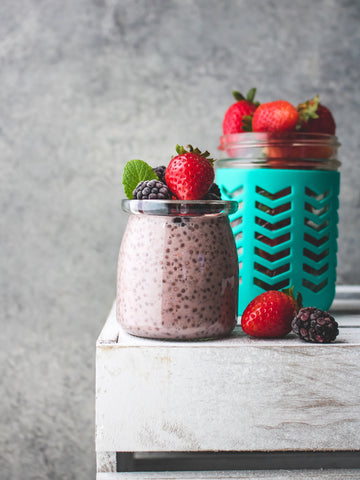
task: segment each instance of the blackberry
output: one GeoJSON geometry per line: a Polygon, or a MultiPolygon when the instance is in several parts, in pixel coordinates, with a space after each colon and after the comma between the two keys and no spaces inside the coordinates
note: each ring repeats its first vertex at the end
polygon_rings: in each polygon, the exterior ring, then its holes
{"type": "Polygon", "coordinates": [[[153,168],[154,171],[157,175],[160,181],[166,185],[165,176],[165,172],[167,167],[165,166],[160,166],[153,168]]]}
{"type": "Polygon", "coordinates": [[[170,191],[167,186],[163,183],[157,180],[149,180],[145,181],[141,181],[137,186],[133,192],[133,199],[170,199],[171,195],[170,191]]]}
{"type": "Polygon", "coordinates": [[[302,339],[309,342],[322,343],[329,343],[335,339],[339,333],[338,324],[332,316],[328,312],[312,307],[306,307],[299,310],[298,314],[294,318],[291,325],[294,332],[302,339]]]}
{"type": "Polygon", "coordinates": [[[221,200],[221,193],[219,188],[217,184],[215,183],[213,183],[207,193],[203,198],[203,200],[221,200]]]}

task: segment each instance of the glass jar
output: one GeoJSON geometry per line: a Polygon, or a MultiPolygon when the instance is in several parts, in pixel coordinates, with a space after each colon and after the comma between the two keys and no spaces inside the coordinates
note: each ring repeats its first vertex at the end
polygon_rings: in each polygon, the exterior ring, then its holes
{"type": "Polygon", "coordinates": [[[335,295],[338,207],[340,176],[338,170],[340,163],[337,158],[339,144],[336,137],[331,135],[291,132],[282,134],[266,133],[244,133],[221,136],[219,149],[226,152],[226,158],[217,161],[216,180],[222,192],[222,198],[237,201],[239,205],[238,211],[230,217],[238,253],[239,269],[239,316],[253,298],[267,290],[279,290],[291,286],[303,294],[304,306],[315,306],[324,310],[329,309],[335,295]]]}
{"type": "Polygon", "coordinates": [[[238,268],[237,253],[228,215],[237,211],[237,203],[232,201],[122,200],[122,209],[130,214],[119,252],[117,283],[117,320],[126,332],[137,336],[160,339],[186,340],[205,339],[223,337],[230,334],[237,322],[238,268]]]}

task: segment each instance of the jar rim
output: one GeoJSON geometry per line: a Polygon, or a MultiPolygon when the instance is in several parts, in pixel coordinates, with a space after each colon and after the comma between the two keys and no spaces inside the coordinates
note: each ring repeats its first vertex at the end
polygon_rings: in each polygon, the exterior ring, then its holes
{"type": "Polygon", "coordinates": [[[322,170],[337,171],[341,165],[337,155],[340,144],[335,135],[319,133],[297,132],[243,132],[220,136],[220,144],[218,148],[227,154],[226,158],[220,158],[215,168],[265,168],[310,170],[322,170]]]}
{"type": "Polygon", "coordinates": [[[336,148],[341,146],[336,135],[332,135],[323,133],[297,132],[292,131],[290,132],[244,132],[228,134],[220,136],[220,144],[218,148],[221,150],[225,150],[230,147],[238,146],[254,146],[252,147],[267,145],[278,145],[284,143],[289,146],[298,144],[315,145],[324,144],[336,148]]]}
{"type": "Polygon", "coordinates": [[[231,200],[170,200],[146,199],[140,200],[134,199],[132,200],[126,199],[121,200],[121,207],[126,213],[135,214],[145,214],[163,216],[180,216],[184,215],[189,216],[222,215],[228,215],[236,212],[238,207],[238,202],[231,200]]]}

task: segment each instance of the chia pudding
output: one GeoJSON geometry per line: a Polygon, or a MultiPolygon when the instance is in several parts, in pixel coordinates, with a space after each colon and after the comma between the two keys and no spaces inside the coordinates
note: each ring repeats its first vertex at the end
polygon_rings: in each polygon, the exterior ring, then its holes
{"type": "Polygon", "coordinates": [[[210,202],[200,201],[186,202],[174,201],[132,200],[123,202],[124,209],[131,212],[120,248],[117,281],[117,319],[125,331],[136,336],[161,339],[188,340],[217,338],[229,335],[235,326],[237,317],[238,279],[238,261],[235,243],[227,214],[236,210],[236,202],[210,202]],[[157,210],[159,204],[166,208],[157,210]]]}

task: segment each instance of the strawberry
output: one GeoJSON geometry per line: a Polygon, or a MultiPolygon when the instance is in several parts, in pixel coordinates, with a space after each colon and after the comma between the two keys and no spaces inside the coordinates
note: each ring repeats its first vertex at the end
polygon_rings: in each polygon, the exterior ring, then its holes
{"type": "Polygon", "coordinates": [[[190,145],[188,145],[189,152],[184,147],[177,145],[176,148],[178,155],[172,158],[165,172],[165,177],[166,183],[170,190],[178,199],[185,200],[197,200],[201,199],[205,196],[213,182],[214,176],[213,159],[208,158],[209,152],[202,153],[199,149],[195,149],[190,145]]]}
{"type": "Polygon", "coordinates": [[[304,132],[315,133],[321,133],[333,135],[335,134],[336,126],[335,121],[332,114],[328,108],[319,102],[319,95],[310,100],[298,105],[297,109],[299,113],[299,120],[297,129],[304,132]]]}
{"type": "Polygon", "coordinates": [[[313,142],[308,140],[308,134],[304,132],[291,131],[291,132],[278,133],[268,134],[268,141],[263,153],[267,156],[268,166],[275,168],[301,168],[319,168],[315,159],[329,159],[333,154],[333,147],[325,141],[321,142],[321,138],[313,142]]]}
{"type": "Polygon", "coordinates": [[[246,129],[244,121],[244,117],[251,117],[259,104],[258,102],[254,102],[254,98],[256,93],[256,89],[252,88],[248,93],[246,98],[240,93],[236,91],[233,91],[233,96],[237,101],[229,107],[225,114],[223,121],[223,131],[224,135],[246,131],[246,129]]]}
{"type": "Polygon", "coordinates": [[[261,104],[255,111],[252,120],[252,130],[255,132],[285,132],[295,130],[298,120],[299,114],[296,108],[288,102],[283,100],[278,100],[272,102],[261,104]]]}
{"type": "Polygon", "coordinates": [[[270,290],[259,295],[249,303],[243,313],[241,320],[241,325],[244,332],[251,336],[261,338],[281,338],[288,334],[291,330],[291,322],[301,305],[301,296],[299,293],[296,301],[294,298],[293,287],[283,291],[270,290]]]}

